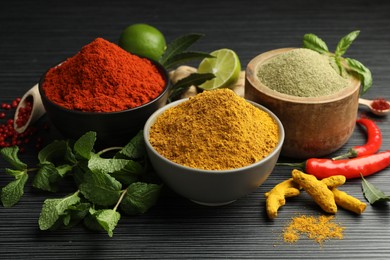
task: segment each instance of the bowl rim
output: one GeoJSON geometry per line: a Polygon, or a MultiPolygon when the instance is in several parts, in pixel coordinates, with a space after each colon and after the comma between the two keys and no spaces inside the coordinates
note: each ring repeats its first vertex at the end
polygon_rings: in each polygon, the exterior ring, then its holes
{"type": "Polygon", "coordinates": [[[285,134],[284,128],[279,118],[271,111],[265,107],[253,101],[245,99],[246,101],[270,115],[276,122],[278,126],[279,132],[279,139],[277,144],[273,150],[266,156],[260,160],[256,162],[246,166],[238,168],[222,170],[207,170],[198,168],[194,168],[179,164],[168,159],[158,153],[150,143],[149,138],[150,128],[161,114],[168,109],[178,105],[189,100],[191,98],[185,98],[173,102],[168,104],[157,110],[149,117],[144,126],[144,130],[143,131],[145,143],[147,147],[154,154],[163,160],[164,162],[172,164],[177,167],[184,170],[187,174],[191,173],[204,174],[236,174],[237,172],[244,171],[251,168],[255,167],[268,161],[281,151],[284,142],[285,134]]]}
{"type": "Polygon", "coordinates": [[[300,97],[281,93],[272,89],[268,87],[259,80],[257,76],[258,67],[265,62],[280,54],[299,48],[295,47],[289,47],[287,48],[280,48],[271,50],[260,54],[253,58],[248,64],[246,70],[246,78],[250,85],[257,90],[267,96],[287,102],[295,103],[314,104],[318,104],[329,103],[341,100],[345,98],[353,93],[360,88],[361,81],[355,77],[352,77],[351,84],[343,89],[332,94],[318,97],[300,97]]]}
{"type": "Polygon", "coordinates": [[[163,91],[155,98],[148,102],[136,107],[124,110],[107,112],[96,112],[86,111],[74,110],[68,109],[57,104],[50,100],[46,95],[43,89],[43,85],[45,77],[48,71],[53,68],[60,66],[67,61],[66,60],[59,63],[53,66],[46,70],[40,78],[38,85],[39,93],[42,99],[49,103],[56,108],[65,112],[83,115],[112,115],[119,114],[132,111],[136,111],[141,109],[158,101],[169,91],[171,84],[168,74],[168,72],[163,65],[158,62],[148,58],[137,55],[135,55],[141,58],[149,60],[153,65],[157,67],[158,70],[163,77],[165,81],[165,85],[163,91]]]}

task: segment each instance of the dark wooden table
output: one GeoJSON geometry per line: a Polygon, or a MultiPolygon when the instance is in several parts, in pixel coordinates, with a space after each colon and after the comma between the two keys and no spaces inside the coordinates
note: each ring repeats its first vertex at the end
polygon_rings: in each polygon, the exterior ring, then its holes
{"type": "MultiPolygon", "coordinates": [[[[205,1],[100,1],[7,1],[0,2],[0,102],[9,102],[21,96],[37,82],[44,71],[55,64],[73,55],[83,46],[99,36],[116,43],[120,33],[127,25],[140,22],[152,24],[161,30],[169,41],[178,36],[192,32],[205,33],[205,37],[194,46],[196,50],[209,52],[225,47],[237,51],[244,69],[249,61],[258,54],[276,48],[301,46],[302,36],[309,32],[317,34],[327,42],[330,48],[334,49],[339,38],[353,30],[360,29],[361,34],[346,55],[359,60],[372,70],[374,85],[364,98],[390,97],[390,2],[383,0],[311,1],[205,1]]],[[[285,244],[281,238],[282,230],[291,217],[299,213],[314,215],[322,214],[319,209],[306,195],[290,200],[275,221],[269,221],[264,212],[264,193],[277,183],[290,175],[290,169],[277,166],[269,179],[253,193],[229,205],[218,207],[206,207],[195,204],[172,193],[167,192],[147,214],[134,217],[123,217],[115,230],[113,239],[103,233],[96,233],[79,226],[72,229],[52,232],[39,230],[37,223],[44,199],[54,195],[36,191],[28,183],[22,201],[12,208],[0,207],[0,259],[187,259],[339,259],[343,258],[366,259],[388,259],[390,255],[390,209],[387,204],[380,206],[368,206],[366,211],[360,217],[340,209],[335,220],[345,227],[344,239],[327,241],[322,248],[311,240],[303,238],[295,244],[285,244]]],[[[362,107],[358,111],[378,122],[383,132],[383,151],[390,148],[390,131],[389,118],[375,118],[362,107]]],[[[390,195],[390,168],[367,179],[390,195]]],[[[344,190],[364,201],[359,180],[353,180],[344,185],[344,190]]],[[[364,132],[357,128],[348,143],[338,153],[345,151],[351,146],[364,143],[364,132]]],[[[22,158],[30,164],[36,163],[36,153],[33,147],[29,147],[22,158]]],[[[45,141],[49,142],[59,136],[53,127],[45,135],[45,141]]],[[[10,179],[2,170],[0,176],[0,187],[4,186],[10,179]]],[[[6,165],[1,159],[0,166],[3,170],[6,165]]],[[[67,186],[61,191],[66,194],[67,186]]]]}

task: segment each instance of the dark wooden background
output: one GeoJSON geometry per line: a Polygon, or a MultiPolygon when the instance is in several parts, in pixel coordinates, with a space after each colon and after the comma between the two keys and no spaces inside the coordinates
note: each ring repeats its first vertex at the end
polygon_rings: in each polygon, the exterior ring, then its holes
{"type": "MultiPolygon", "coordinates": [[[[120,33],[127,25],[139,22],[148,23],[157,27],[165,34],[168,42],[178,36],[192,32],[205,33],[205,37],[194,46],[194,50],[210,52],[222,48],[230,48],[237,52],[244,68],[251,59],[262,52],[281,47],[299,47],[304,33],[315,33],[326,41],[333,50],[339,38],[356,29],[361,29],[361,34],[346,55],[357,59],[371,69],[374,80],[373,88],[366,94],[365,98],[385,97],[390,99],[390,2],[385,0],[291,1],[256,1],[252,0],[232,1],[105,1],[0,1],[0,102],[9,102],[21,96],[37,82],[44,71],[58,62],[74,54],[83,46],[99,36],[116,43],[120,33]]],[[[122,217],[111,239],[104,233],[96,233],[79,226],[70,230],[47,232],[40,231],[37,223],[44,198],[58,196],[37,191],[27,184],[24,198],[13,208],[0,207],[0,259],[218,259],[339,259],[343,258],[366,259],[386,259],[390,257],[390,209],[387,204],[380,206],[369,206],[361,217],[340,209],[335,220],[345,227],[344,240],[330,240],[322,247],[308,239],[301,239],[297,244],[285,244],[281,239],[282,230],[291,217],[299,213],[317,215],[321,213],[318,207],[305,195],[289,200],[276,220],[268,222],[264,208],[264,193],[278,182],[288,177],[291,171],[287,168],[276,167],[269,179],[253,193],[229,205],[218,207],[200,206],[169,192],[165,193],[154,208],[144,215],[133,217],[122,217]]],[[[390,195],[390,168],[367,179],[390,195]]],[[[384,140],[382,150],[390,149],[389,119],[373,117],[382,129],[384,140]]],[[[338,153],[344,152],[351,146],[364,143],[364,132],[357,127],[352,137],[338,153]]],[[[364,201],[359,180],[353,180],[344,185],[344,190],[364,201]]],[[[31,147],[22,157],[32,166],[36,161],[36,151],[31,147]]],[[[45,137],[46,143],[59,136],[52,127],[45,137]]],[[[12,180],[1,171],[0,187],[12,180]]],[[[371,116],[364,107],[358,111],[367,116],[371,116]]],[[[65,194],[69,191],[65,185],[61,191],[65,194]]],[[[0,161],[1,170],[5,167],[4,161],[0,161]]]]}

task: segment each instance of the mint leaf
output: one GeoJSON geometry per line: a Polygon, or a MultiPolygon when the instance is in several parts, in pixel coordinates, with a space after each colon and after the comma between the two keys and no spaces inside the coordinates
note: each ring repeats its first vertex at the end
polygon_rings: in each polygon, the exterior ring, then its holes
{"type": "Polygon", "coordinates": [[[106,158],[102,158],[97,154],[92,153],[90,158],[88,162],[88,168],[93,172],[98,172],[109,173],[122,170],[124,168],[125,168],[129,161],[129,160],[124,159],[106,158]]]}
{"type": "Polygon", "coordinates": [[[0,152],[0,153],[4,160],[5,160],[14,168],[18,170],[22,170],[27,169],[27,165],[21,161],[20,160],[18,157],[19,146],[13,146],[11,147],[6,147],[1,149],[0,152]]]}
{"type": "Polygon", "coordinates": [[[119,221],[121,216],[120,213],[114,210],[108,209],[104,209],[106,210],[99,210],[94,214],[96,218],[97,221],[104,230],[107,231],[108,234],[111,238],[113,235],[113,231],[119,221]]]}
{"type": "Polygon", "coordinates": [[[82,158],[87,160],[90,159],[96,139],[96,132],[91,131],[86,133],[77,140],[74,145],[74,152],[82,158]]]}
{"type": "Polygon", "coordinates": [[[185,51],[192,45],[197,41],[205,35],[202,34],[188,34],[179,37],[175,39],[169,44],[168,43],[167,48],[164,53],[160,60],[160,63],[164,66],[167,61],[173,57],[185,51]]]}
{"type": "Polygon", "coordinates": [[[362,94],[366,93],[368,90],[372,85],[372,75],[369,69],[363,65],[363,64],[358,61],[354,59],[349,58],[345,58],[345,60],[351,70],[357,73],[360,78],[360,79],[362,86],[362,94]]]}
{"type": "Polygon", "coordinates": [[[305,34],[303,38],[303,47],[306,48],[313,50],[322,54],[326,54],[329,52],[328,48],[326,44],[322,39],[317,36],[313,34],[309,33],[310,34],[305,34]]]}
{"type": "Polygon", "coordinates": [[[40,164],[51,163],[60,163],[62,164],[65,160],[66,156],[68,153],[68,145],[67,141],[63,140],[56,140],[44,147],[38,154],[38,159],[40,163],[40,164]]]}
{"type": "Polygon", "coordinates": [[[82,220],[85,218],[88,213],[89,209],[92,206],[88,203],[77,203],[79,204],[71,205],[69,206],[66,212],[68,214],[63,218],[62,222],[64,227],[68,229],[78,224],[82,220]]]}
{"type": "Polygon", "coordinates": [[[95,214],[97,211],[92,206],[89,210],[89,214],[84,218],[83,222],[85,226],[86,227],[91,230],[98,231],[104,231],[103,227],[98,223],[96,218],[95,214]]]}
{"type": "Polygon", "coordinates": [[[80,202],[80,199],[78,195],[79,191],[75,192],[75,193],[63,198],[55,199],[46,199],[43,206],[38,222],[41,230],[47,230],[51,228],[57,221],[60,217],[67,214],[66,212],[70,206],[74,205],[80,202]]]}
{"type": "Polygon", "coordinates": [[[181,53],[176,55],[165,61],[164,66],[167,69],[174,68],[172,67],[178,66],[186,62],[192,61],[195,60],[201,60],[205,58],[216,58],[208,53],[202,52],[183,52],[181,53]]]}
{"type": "Polygon", "coordinates": [[[140,214],[144,213],[155,204],[160,194],[161,186],[156,184],[151,184],[138,182],[132,184],[127,188],[127,192],[122,201],[120,205],[121,208],[126,214],[131,215],[140,214]]]}
{"type": "Polygon", "coordinates": [[[136,136],[131,139],[130,142],[125,145],[115,156],[115,158],[120,159],[138,159],[143,158],[146,154],[146,150],[144,140],[143,132],[142,130],[138,132],[136,136]]]}
{"type": "Polygon", "coordinates": [[[355,39],[356,39],[360,32],[361,31],[357,30],[350,33],[343,37],[338,43],[336,48],[335,53],[336,56],[340,56],[344,55],[346,51],[355,39]]]}
{"type": "Polygon", "coordinates": [[[372,184],[370,183],[362,176],[362,185],[363,193],[365,197],[370,204],[374,204],[379,202],[390,201],[390,196],[385,195],[385,193],[372,184]]]}
{"type": "Polygon", "coordinates": [[[33,187],[43,190],[52,192],[56,192],[58,189],[58,185],[60,180],[64,177],[66,173],[71,171],[73,167],[69,165],[62,165],[57,167],[56,168],[54,164],[50,163],[46,163],[41,166],[38,171],[33,180],[33,187]]]}
{"type": "Polygon", "coordinates": [[[141,174],[144,173],[145,169],[142,165],[137,162],[133,161],[128,161],[127,165],[121,170],[110,173],[110,175],[120,182],[126,185],[128,185],[136,181],[141,174]]]}
{"type": "Polygon", "coordinates": [[[13,174],[15,174],[15,180],[9,183],[4,187],[2,189],[1,196],[1,200],[3,204],[4,207],[11,207],[17,203],[23,195],[24,193],[24,188],[26,183],[28,179],[28,174],[24,171],[19,171],[16,175],[16,171],[12,171],[13,174]]]}
{"type": "Polygon", "coordinates": [[[98,205],[105,206],[110,206],[115,204],[118,200],[120,196],[122,187],[121,183],[116,180],[108,174],[102,172],[96,171],[98,172],[89,172],[85,173],[83,180],[79,187],[82,194],[89,200],[93,203],[98,205]]]}
{"type": "Polygon", "coordinates": [[[6,167],[5,172],[7,175],[15,177],[15,179],[20,179],[18,178],[22,177],[22,175],[27,173],[27,169],[21,170],[19,170],[7,168],[6,167]]]}
{"type": "Polygon", "coordinates": [[[187,89],[191,86],[193,85],[197,86],[200,85],[208,80],[215,78],[215,75],[211,73],[193,73],[188,76],[178,81],[172,88],[171,93],[169,99],[172,100],[176,99],[179,96],[187,89]]]}

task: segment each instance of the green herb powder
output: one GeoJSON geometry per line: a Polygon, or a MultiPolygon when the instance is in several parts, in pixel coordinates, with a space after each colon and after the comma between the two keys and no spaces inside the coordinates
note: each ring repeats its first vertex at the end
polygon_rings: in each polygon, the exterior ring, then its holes
{"type": "Polygon", "coordinates": [[[270,59],[258,68],[257,77],[266,86],[278,92],[299,97],[318,97],[332,94],[337,92],[350,85],[350,76],[344,70],[343,76],[339,75],[336,65],[332,63],[329,57],[308,49],[303,48],[299,48],[278,55],[270,59]]]}

